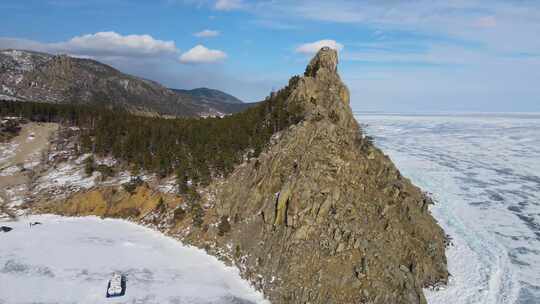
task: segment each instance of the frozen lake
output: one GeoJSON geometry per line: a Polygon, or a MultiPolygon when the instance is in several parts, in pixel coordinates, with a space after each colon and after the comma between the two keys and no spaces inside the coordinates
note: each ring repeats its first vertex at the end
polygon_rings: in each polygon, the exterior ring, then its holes
{"type": "MultiPolygon", "coordinates": [[[[376,144],[392,158],[402,173],[423,189],[432,193],[437,203],[432,209],[433,214],[453,240],[454,245],[447,251],[451,281],[445,290],[435,292],[426,290],[429,304],[540,304],[540,115],[501,114],[497,115],[403,115],[357,114],[359,122],[368,124],[367,133],[375,138],[376,144]]],[[[64,218],[55,216],[22,217],[18,222],[0,222],[15,229],[9,233],[0,233],[0,304],[25,303],[142,303],[224,304],[265,303],[263,297],[240,278],[236,268],[227,267],[201,250],[185,246],[152,230],[123,221],[93,218],[64,218]],[[128,279],[126,296],[112,300],[105,298],[106,286],[113,272],[125,273],[128,279]],[[40,221],[43,225],[28,227],[30,221],[40,221]]]]}
{"type": "Polygon", "coordinates": [[[9,233],[0,233],[0,304],[33,303],[117,303],[231,304],[266,303],[261,294],[252,289],[247,282],[242,280],[237,269],[225,265],[201,250],[184,246],[179,242],[154,231],[122,220],[102,219],[93,217],[79,218],[66,218],[50,215],[21,218],[16,222],[0,222],[0,224],[15,228],[9,233]],[[105,298],[107,284],[113,272],[120,272],[128,276],[126,296],[112,299],[105,298]],[[29,228],[29,222],[39,221],[44,224],[29,228]]]}
{"type": "Polygon", "coordinates": [[[379,147],[390,156],[402,173],[423,189],[433,194],[437,204],[432,208],[432,213],[445,230],[454,240],[454,246],[447,251],[451,281],[447,289],[439,292],[425,291],[430,304],[454,303],[465,304],[540,304],[540,114],[451,114],[423,115],[379,114],[356,114],[358,122],[369,125],[365,129],[379,147]]]}

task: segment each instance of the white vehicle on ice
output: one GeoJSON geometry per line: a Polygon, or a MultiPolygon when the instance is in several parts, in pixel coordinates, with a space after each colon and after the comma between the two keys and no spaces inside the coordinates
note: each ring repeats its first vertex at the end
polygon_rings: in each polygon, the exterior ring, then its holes
{"type": "Polygon", "coordinates": [[[113,273],[113,275],[108,284],[106,298],[112,297],[119,297],[125,295],[126,287],[126,276],[118,273],[113,273]]]}

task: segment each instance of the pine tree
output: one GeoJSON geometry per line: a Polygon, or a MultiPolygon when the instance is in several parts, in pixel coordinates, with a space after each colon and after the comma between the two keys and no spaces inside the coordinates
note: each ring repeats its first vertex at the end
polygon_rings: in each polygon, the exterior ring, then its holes
{"type": "Polygon", "coordinates": [[[84,164],[85,172],[87,176],[91,176],[93,173],[95,169],[95,165],[93,156],[90,156],[85,159],[84,164]]]}

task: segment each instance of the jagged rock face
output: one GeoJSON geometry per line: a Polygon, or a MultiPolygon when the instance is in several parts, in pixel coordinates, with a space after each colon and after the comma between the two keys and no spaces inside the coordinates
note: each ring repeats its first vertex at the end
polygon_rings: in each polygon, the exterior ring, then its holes
{"type": "Polygon", "coordinates": [[[338,54],[330,49],[322,49],[307,67],[304,77],[294,77],[288,82],[286,106],[295,112],[300,109],[303,120],[274,135],[267,149],[257,157],[241,164],[226,178],[215,181],[205,189],[201,189],[203,212],[198,203],[188,202],[182,205],[172,197],[167,200],[169,207],[158,207],[159,196],[144,188],[138,189],[135,195],[110,190],[92,191],[74,196],[59,205],[46,206],[42,211],[73,215],[90,214],[125,217],[151,225],[185,242],[202,248],[238,266],[243,276],[249,280],[275,304],[301,303],[320,304],[379,303],[426,303],[421,287],[447,282],[448,277],[445,254],[445,235],[428,211],[430,200],[395,168],[392,162],[363,135],[349,107],[349,92],[337,73],[338,54]]]}
{"type": "Polygon", "coordinates": [[[325,73],[328,75],[336,75],[337,73],[338,59],[337,52],[333,51],[328,47],[324,47],[311,61],[308,65],[306,69],[305,76],[308,77],[317,77],[317,73],[321,70],[321,73],[325,73]]]}
{"type": "Polygon", "coordinates": [[[287,102],[291,106],[301,106],[305,113],[305,120],[274,136],[269,149],[257,158],[239,167],[225,180],[216,183],[207,188],[205,224],[203,229],[192,231],[184,240],[200,247],[211,248],[210,252],[229,251],[231,259],[239,266],[244,276],[265,292],[273,303],[426,303],[421,288],[439,282],[446,282],[445,235],[428,211],[428,200],[421,191],[400,174],[388,157],[363,137],[350,109],[348,91],[337,75],[337,52],[323,48],[311,62],[304,77],[293,79],[289,85],[292,91],[287,102]],[[231,230],[220,234],[216,226],[224,218],[228,218],[231,230]]]}
{"type": "Polygon", "coordinates": [[[58,56],[35,52],[15,50],[0,51],[0,99],[16,99],[26,101],[57,103],[71,103],[94,104],[99,103],[109,106],[119,106],[137,113],[184,116],[215,115],[238,112],[242,107],[235,108],[229,107],[215,107],[211,104],[199,103],[197,98],[186,93],[176,92],[151,81],[124,74],[113,68],[93,60],[69,57],[64,55],[58,56]]]}
{"type": "Polygon", "coordinates": [[[108,186],[99,187],[95,189],[80,192],[73,195],[64,201],[51,203],[55,198],[44,198],[42,202],[35,202],[33,211],[37,213],[49,213],[60,214],[66,216],[84,216],[93,215],[102,217],[125,218],[135,221],[143,221],[153,224],[161,223],[166,224],[170,223],[169,217],[174,213],[165,210],[174,210],[183,202],[177,197],[172,195],[160,193],[153,190],[146,183],[134,189],[131,193],[120,187],[108,186]]]}

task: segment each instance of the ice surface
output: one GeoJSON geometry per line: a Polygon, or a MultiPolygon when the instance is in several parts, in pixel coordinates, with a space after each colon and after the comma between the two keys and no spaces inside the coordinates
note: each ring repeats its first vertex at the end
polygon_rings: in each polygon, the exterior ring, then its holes
{"type": "Polygon", "coordinates": [[[432,209],[433,214],[448,234],[453,238],[454,246],[447,250],[449,270],[452,275],[450,285],[442,291],[425,290],[428,302],[433,304],[444,303],[540,303],[540,115],[507,114],[429,115],[388,115],[362,114],[357,116],[358,122],[369,125],[364,130],[374,138],[377,145],[392,158],[402,173],[423,189],[433,193],[436,204],[432,209]]]}
{"type": "Polygon", "coordinates": [[[184,246],[179,242],[152,230],[125,221],[108,219],[104,220],[95,217],[77,218],[66,218],[49,215],[24,218],[17,222],[3,222],[2,224],[15,228],[10,232],[0,235],[1,250],[0,265],[0,303],[182,303],[188,304],[229,303],[266,303],[261,294],[253,290],[248,283],[241,279],[236,268],[228,267],[199,249],[184,246]],[[127,288],[125,297],[106,299],[107,284],[113,273],[121,273],[127,276],[127,288]],[[28,223],[38,221],[44,224],[30,228],[28,223]]]}

